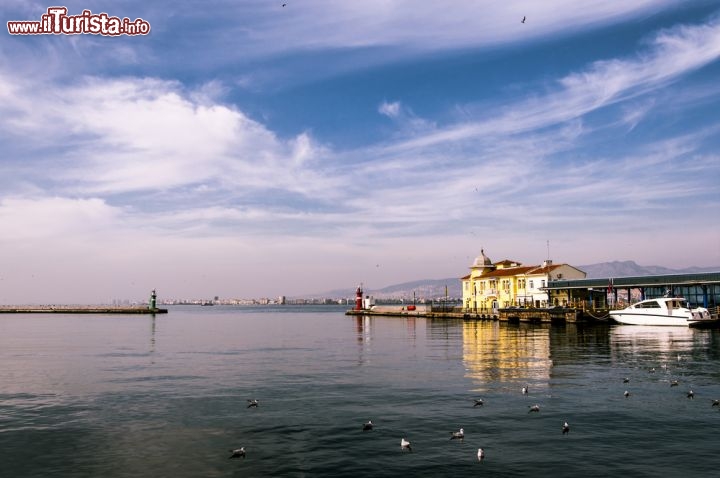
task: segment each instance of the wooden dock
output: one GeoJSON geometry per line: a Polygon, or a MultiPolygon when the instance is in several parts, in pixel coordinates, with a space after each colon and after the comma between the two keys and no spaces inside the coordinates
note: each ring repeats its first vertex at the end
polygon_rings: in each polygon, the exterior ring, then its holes
{"type": "Polygon", "coordinates": [[[69,314],[115,314],[138,315],[147,315],[164,314],[168,313],[168,309],[158,308],[151,309],[147,307],[107,307],[85,306],[0,306],[0,314],[31,314],[46,313],[69,314]]]}

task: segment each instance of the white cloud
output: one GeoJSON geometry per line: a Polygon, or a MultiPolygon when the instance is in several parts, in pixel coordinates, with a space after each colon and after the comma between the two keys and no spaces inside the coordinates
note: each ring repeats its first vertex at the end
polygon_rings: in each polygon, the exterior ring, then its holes
{"type": "Polygon", "coordinates": [[[101,233],[109,228],[115,228],[124,215],[123,210],[108,205],[104,200],[98,198],[78,199],[54,197],[21,198],[8,197],[0,199],[0,223],[4,224],[0,232],[0,242],[11,242],[41,239],[48,239],[60,241],[72,241],[85,236],[101,233]]]}
{"type": "Polygon", "coordinates": [[[75,86],[51,88],[35,83],[25,88],[4,78],[2,96],[10,99],[4,109],[12,111],[0,123],[19,136],[32,137],[56,146],[66,143],[55,155],[55,164],[45,164],[53,171],[54,179],[63,179],[68,190],[76,194],[104,194],[134,191],[164,190],[216,180],[236,187],[257,186],[288,188],[302,194],[328,186],[327,181],[305,166],[324,155],[324,149],[306,133],[284,140],[235,108],[214,102],[212,98],[223,88],[212,82],[196,92],[185,92],[178,83],[151,79],[115,79],[87,78],[75,86]],[[68,133],[76,139],[66,144],[68,133]]]}
{"type": "Polygon", "coordinates": [[[379,113],[386,116],[390,118],[395,118],[399,115],[400,111],[400,102],[394,102],[390,103],[383,101],[378,108],[379,113]]]}

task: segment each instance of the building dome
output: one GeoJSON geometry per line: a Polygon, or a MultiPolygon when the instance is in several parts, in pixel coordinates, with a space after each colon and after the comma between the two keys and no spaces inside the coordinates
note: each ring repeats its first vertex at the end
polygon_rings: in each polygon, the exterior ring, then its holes
{"type": "Polygon", "coordinates": [[[484,254],[484,250],[482,248],[481,251],[481,255],[476,257],[475,259],[472,267],[483,267],[492,266],[493,264],[490,258],[489,258],[484,254]]]}

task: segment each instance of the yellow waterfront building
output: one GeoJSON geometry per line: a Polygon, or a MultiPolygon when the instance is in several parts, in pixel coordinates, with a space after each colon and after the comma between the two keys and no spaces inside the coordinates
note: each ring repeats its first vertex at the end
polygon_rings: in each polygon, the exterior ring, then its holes
{"type": "Polygon", "coordinates": [[[525,266],[516,261],[506,260],[493,263],[481,249],[481,253],[474,261],[470,267],[471,273],[461,278],[464,310],[481,313],[494,313],[500,308],[515,306],[526,307],[546,307],[556,305],[566,305],[567,299],[561,296],[553,297],[553,304],[548,304],[548,294],[545,288],[550,280],[565,279],[582,279],[586,278],[586,273],[568,264],[553,264],[551,260],[546,260],[541,265],[525,266]]]}

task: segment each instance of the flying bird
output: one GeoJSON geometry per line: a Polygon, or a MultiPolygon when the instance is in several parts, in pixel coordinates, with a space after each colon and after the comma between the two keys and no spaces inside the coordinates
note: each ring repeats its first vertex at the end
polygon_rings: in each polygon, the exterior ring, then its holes
{"type": "Polygon", "coordinates": [[[521,21],[521,23],[525,24],[524,23],[526,22],[526,17],[525,15],[521,21]]]}
{"type": "Polygon", "coordinates": [[[404,438],[402,438],[401,441],[401,451],[406,450],[406,449],[411,452],[412,452],[411,443],[404,438]]]}
{"type": "Polygon", "coordinates": [[[459,431],[451,432],[451,435],[450,440],[456,439],[463,440],[464,440],[464,429],[460,427],[459,431]]]}
{"type": "Polygon", "coordinates": [[[247,407],[248,408],[254,408],[258,407],[259,403],[260,402],[256,399],[247,399],[248,404],[247,407]]]}
{"type": "Polygon", "coordinates": [[[534,412],[539,412],[540,410],[540,406],[537,404],[536,404],[529,407],[529,412],[527,413],[534,412]]]}
{"type": "Polygon", "coordinates": [[[370,419],[367,423],[363,424],[362,430],[365,431],[369,431],[373,429],[373,424],[371,420],[370,419]]]}
{"type": "Polygon", "coordinates": [[[562,427],[562,434],[564,435],[569,433],[570,429],[569,424],[566,422],[565,421],[562,427]]]}
{"type": "Polygon", "coordinates": [[[477,452],[477,456],[478,460],[482,462],[484,460],[485,456],[484,450],[481,448],[479,448],[477,452]]]}
{"type": "Polygon", "coordinates": [[[474,407],[482,406],[484,405],[484,401],[481,399],[475,399],[474,402],[475,402],[473,406],[474,407]]]}
{"type": "Polygon", "coordinates": [[[232,453],[229,459],[239,458],[243,458],[243,460],[246,456],[246,453],[244,447],[242,447],[238,449],[230,450],[231,454],[232,453]]]}

